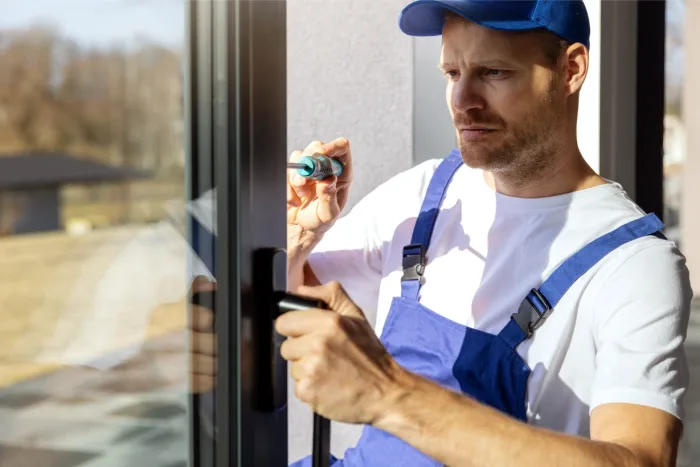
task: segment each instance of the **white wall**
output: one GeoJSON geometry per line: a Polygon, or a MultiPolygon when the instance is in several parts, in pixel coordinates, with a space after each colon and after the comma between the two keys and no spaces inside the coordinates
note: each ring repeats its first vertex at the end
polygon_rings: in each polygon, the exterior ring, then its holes
{"type": "Polygon", "coordinates": [[[351,192],[350,205],[391,176],[410,167],[413,162],[413,90],[412,41],[398,29],[398,16],[406,0],[288,0],[288,130],[289,152],[304,147],[313,140],[330,140],[343,135],[350,140],[353,151],[355,176],[351,192]]]}
{"type": "Polygon", "coordinates": [[[456,136],[446,100],[446,79],[438,68],[441,51],[441,37],[429,37],[412,38],[413,46],[413,62],[414,84],[413,90],[414,110],[414,126],[413,130],[414,152],[414,161],[418,163],[432,159],[446,157],[456,145],[456,136]]]}
{"type": "Polygon", "coordinates": [[[600,62],[601,50],[601,0],[585,0],[584,2],[588,11],[591,27],[589,72],[581,92],[579,109],[578,138],[579,147],[585,159],[597,173],[600,169],[600,78],[601,66],[600,62]]]}
{"type": "MultiPolygon", "coordinates": [[[[350,140],[353,151],[355,175],[348,208],[372,189],[395,174],[411,167],[413,163],[413,75],[412,40],[398,29],[398,16],[407,0],[288,0],[288,132],[289,152],[303,148],[313,140],[330,140],[343,135],[350,140]]],[[[309,409],[296,400],[290,386],[289,431],[290,461],[311,453],[312,442],[312,415],[309,409]]],[[[359,439],[360,427],[334,424],[332,428],[332,452],[339,456],[359,439]]]]}

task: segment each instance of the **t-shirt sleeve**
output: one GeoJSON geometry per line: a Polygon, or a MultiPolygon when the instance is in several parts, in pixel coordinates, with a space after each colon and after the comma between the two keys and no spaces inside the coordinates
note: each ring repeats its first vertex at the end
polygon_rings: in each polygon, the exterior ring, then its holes
{"type": "Polygon", "coordinates": [[[336,281],[340,283],[353,301],[366,313],[371,323],[376,309],[382,275],[382,242],[378,235],[377,215],[379,191],[375,190],[363,199],[346,215],[337,220],[334,226],[328,231],[309,257],[309,265],[321,283],[336,281]]]}
{"type": "Polygon", "coordinates": [[[601,289],[594,310],[594,329],[597,348],[596,369],[592,392],[591,409],[606,403],[627,403],[645,405],[665,411],[682,420],[684,416],[683,401],[689,382],[688,370],[684,346],[689,320],[692,292],[685,258],[669,241],[648,246],[632,255],[613,272],[601,289]]]}

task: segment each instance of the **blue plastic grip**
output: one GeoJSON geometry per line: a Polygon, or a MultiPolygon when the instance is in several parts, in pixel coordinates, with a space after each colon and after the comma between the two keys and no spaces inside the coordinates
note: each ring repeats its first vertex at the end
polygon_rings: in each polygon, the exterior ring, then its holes
{"type": "Polygon", "coordinates": [[[297,162],[306,166],[305,168],[298,168],[297,173],[303,177],[317,180],[321,180],[331,176],[340,176],[343,171],[343,166],[338,160],[319,154],[312,156],[306,156],[297,161],[297,162]]]}

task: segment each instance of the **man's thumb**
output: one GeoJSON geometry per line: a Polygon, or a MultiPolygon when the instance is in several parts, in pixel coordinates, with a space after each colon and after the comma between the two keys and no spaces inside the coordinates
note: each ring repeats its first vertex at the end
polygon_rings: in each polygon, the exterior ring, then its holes
{"type": "Polygon", "coordinates": [[[303,295],[313,298],[319,299],[325,302],[331,310],[343,315],[361,318],[365,318],[363,313],[349,297],[341,285],[337,282],[331,282],[320,286],[312,287],[304,286],[298,287],[298,292],[303,295]]]}

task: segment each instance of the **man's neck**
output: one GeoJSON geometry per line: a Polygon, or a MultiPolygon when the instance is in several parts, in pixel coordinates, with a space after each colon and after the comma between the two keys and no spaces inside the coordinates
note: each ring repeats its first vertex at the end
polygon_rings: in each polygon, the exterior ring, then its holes
{"type": "Polygon", "coordinates": [[[594,170],[589,166],[577,150],[572,156],[563,158],[558,162],[530,176],[524,178],[522,174],[516,171],[510,172],[500,172],[494,173],[484,170],[484,178],[486,182],[493,190],[504,195],[521,198],[538,198],[554,196],[573,192],[607,183],[603,178],[596,174],[594,170]]]}

